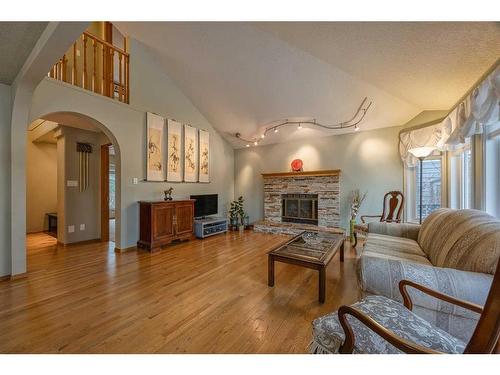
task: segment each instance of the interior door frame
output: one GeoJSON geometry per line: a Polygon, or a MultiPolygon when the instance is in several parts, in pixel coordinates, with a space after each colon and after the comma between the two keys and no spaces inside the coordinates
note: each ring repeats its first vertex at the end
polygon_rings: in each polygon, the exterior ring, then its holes
{"type": "Polygon", "coordinates": [[[100,192],[101,200],[100,204],[101,208],[101,241],[109,241],[109,175],[109,154],[111,143],[106,143],[108,144],[101,145],[100,154],[100,186],[101,184],[100,192]]]}

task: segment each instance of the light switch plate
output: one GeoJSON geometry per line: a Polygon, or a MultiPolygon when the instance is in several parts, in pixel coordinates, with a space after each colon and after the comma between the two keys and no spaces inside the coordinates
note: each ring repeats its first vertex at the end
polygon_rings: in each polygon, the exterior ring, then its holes
{"type": "Polygon", "coordinates": [[[67,187],[78,187],[78,181],[76,180],[67,180],[67,187]]]}
{"type": "Polygon", "coordinates": [[[133,178],[133,183],[134,185],[138,184],[138,178],[133,178]]]}
{"type": "Polygon", "coordinates": [[[75,231],[75,226],[73,225],[69,225],[68,228],[68,233],[74,233],[75,231]]]}
{"type": "Polygon", "coordinates": [[[85,224],[80,224],[80,231],[84,231],[85,229],[85,224]]]}

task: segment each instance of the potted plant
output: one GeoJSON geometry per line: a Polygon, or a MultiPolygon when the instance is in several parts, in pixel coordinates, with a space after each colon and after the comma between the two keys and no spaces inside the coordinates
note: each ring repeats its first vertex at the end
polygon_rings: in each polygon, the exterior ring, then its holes
{"type": "Polygon", "coordinates": [[[237,200],[232,201],[229,213],[231,226],[233,230],[239,229],[241,233],[244,229],[244,220],[245,214],[243,206],[244,200],[241,195],[237,200]]]}
{"type": "Polygon", "coordinates": [[[354,226],[356,222],[356,218],[362,203],[365,199],[367,194],[367,192],[361,194],[359,190],[360,189],[356,189],[351,192],[351,203],[350,207],[351,209],[350,232],[350,241],[353,242],[354,240],[354,226]]]}

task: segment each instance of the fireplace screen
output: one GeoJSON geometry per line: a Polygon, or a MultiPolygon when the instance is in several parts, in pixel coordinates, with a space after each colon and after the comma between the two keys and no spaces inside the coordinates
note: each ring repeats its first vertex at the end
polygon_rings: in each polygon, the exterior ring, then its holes
{"type": "Polygon", "coordinates": [[[308,223],[318,225],[318,209],[317,205],[318,199],[318,194],[282,194],[282,222],[308,223]]]}

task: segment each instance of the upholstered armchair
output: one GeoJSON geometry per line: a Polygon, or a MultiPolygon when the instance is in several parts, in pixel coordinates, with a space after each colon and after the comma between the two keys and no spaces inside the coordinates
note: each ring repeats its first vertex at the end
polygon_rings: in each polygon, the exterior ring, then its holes
{"type": "Polygon", "coordinates": [[[356,353],[377,354],[406,353],[422,353],[426,354],[443,353],[488,353],[499,352],[500,320],[500,264],[498,264],[484,307],[444,294],[408,280],[400,280],[399,289],[403,299],[403,304],[382,296],[372,295],[350,306],[341,306],[337,312],[316,319],[313,323],[313,340],[310,346],[310,352],[317,354],[339,353],[344,354],[356,353]],[[430,323],[412,312],[413,303],[408,291],[409,287],[440,301],[454,305],[480,315],[479,320],[471,337],[467,343],[430,323]]]}

